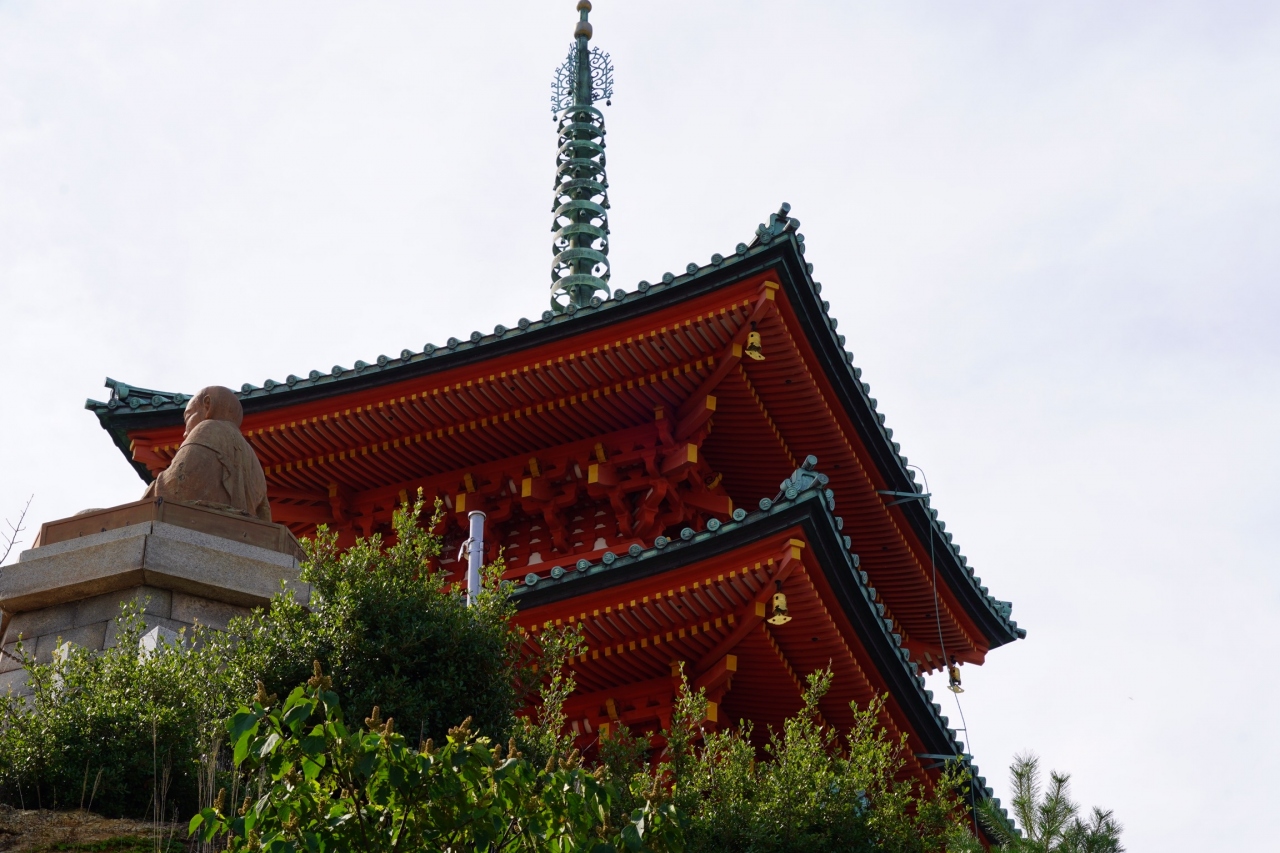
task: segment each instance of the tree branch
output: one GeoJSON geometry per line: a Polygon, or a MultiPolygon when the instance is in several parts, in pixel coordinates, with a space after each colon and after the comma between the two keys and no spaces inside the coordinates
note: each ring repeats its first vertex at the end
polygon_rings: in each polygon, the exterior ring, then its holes
{"type": "Polygon", "coordinates": [[[12,523],[6,518],[4,523],[9,527],[10,532],[4,535],[4,544],[3,553],[0,553],[0,565],[2,565],[8,557],[13,547],[21,542],[18,538],[19,534],[25,530],[23,523],[35,495],[32,495],[28,500],[21,513],[16,524],[12,523]]]}

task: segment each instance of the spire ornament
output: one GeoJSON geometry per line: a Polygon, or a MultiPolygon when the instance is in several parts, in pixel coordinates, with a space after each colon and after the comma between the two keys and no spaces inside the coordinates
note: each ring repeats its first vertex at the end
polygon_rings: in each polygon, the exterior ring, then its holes
{"type": "Polygon", "coordinates": [[[608,53],[588,46],[593,30],[587,18],[591,9],[590,0],[578,0],[579,20],[574,31],[575,40],[564,63],[556,71],[552,86],[552,110],[558,125],[559,140],[553,209],[553,255],[551,295],[551,310],[562,313],[591,305],[594,298],[608,299],[610,274],[607,181],[605,173],[605,131],[603,114],[592,105],[602,99],[608,104],[612,95],[613,69],[608,53]]]}

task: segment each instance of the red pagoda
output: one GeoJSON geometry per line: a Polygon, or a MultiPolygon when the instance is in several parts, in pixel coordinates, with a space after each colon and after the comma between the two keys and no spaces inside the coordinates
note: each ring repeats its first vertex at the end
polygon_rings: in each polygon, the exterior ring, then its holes
{"type": "MultiPolygon", "coordinates": [[[[609,56],[590,46],[589,4],[584,0],[569,57],[559,71],[553,103],[559,126],[552,306],[540,316],[376,359],[242,387],[243,431],[265,468],[273,518],[303,537],[323,523],[346,540],[389,530],[393,509],[419,489],[445,502],[446,569],[464,569],[449,558],[467,534],[469,511],[484,511],[486,558],[504,557],[530,646],[549,625],[579,625],[587,648],[573,664],[578,688],[566,707],[574,729],[586,737],[620,724],[654,732],[669,721],[680,665],[708,695],[708,722],[725,726],[750,719],[761,732],[799,710],[804,676],[831,663],[836,677],[820,711],[835,726],[850,724],[849,704],[888,694],[882,721],[892,735],[907,734],[910,773],[929,779],[947,760],[972,761],[925,685],[923,674],[961,664],[981,664],[990,650],[1026,635],[962,557],[900,451],[805,261],[805,242],[786,204],[732,253],[610,293],[603,116],[594,104],[612,94],[609,56]]],[[[167,467],[182,440],[185,395],[143,389],[108,379],[109,400],[86,403],[145,482],[167,467]]]]}

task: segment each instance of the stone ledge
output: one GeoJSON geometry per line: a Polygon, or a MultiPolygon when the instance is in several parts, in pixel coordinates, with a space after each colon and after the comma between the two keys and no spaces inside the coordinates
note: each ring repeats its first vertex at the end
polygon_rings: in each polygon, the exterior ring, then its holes
{"type": "Polygon", "coordinates": [[[276,565],[296,569],[299,562],[294,556],[232,539],[160,521],[150,520],[128,526],[85,535],[74,539],[28,549],[20,553],[18,563],[44,559],[81,550],[90,546],[133,539],[139,536],[154,534],[276,565]]]}
{"type": "MultiPolygon", "coordinates": [[[[53,607],[144,584],[143,565],[147,534],[99,542],[85,542],[81,547],[47,555],[39,555],[38,559],[23,559],[9,566],[0,578],[0,607],[10,614],[53,607]]],[[[74,609],[68,607],[70,619],[74,619],[74,609]]],[[[20,556],[25,557],[33,552],[29,551],[20,556]]]]}
{"type": "Polygon", "coordinates": [[[103,509],[87,510],[74,516],[42,524],[33,551],[148,522],[162,522],[179,527],[212,535],[221,539],[240,542],[301,559],[302,550],[297,540],[286,526],[269,522],[223,507],[217,507],[197,502],[167,501],[161,498],[145,498],[138,501],[103,509]]]}
{"type": "Polygon", "coordinates": [[[310,587],[298,580],[296,559],[278,552],[159,522],[149,522],[26,551],[18,562],[7,567],[0,579],[0,607],[10,614],[48,608],[140,586],[189,594],[240,607],[264,606],[284,585],[298,600],[309,601],[310,587]]]}
{"type": "MultiPolygon", "coordinates": [[[[141,502],[44,526],[42,534],[51,531],[68,538],[45,537],[47,543],[23,552],[0,576],[0,646],[13,654],[19,635],[25,651],[41,663],[49,663],[58,645],[67,642],[96,652],[117,643],[120,606],[127,601],[139,602],[141,618],[147,629],[159,627],[178,633],[197,624],[223,631],[231,618],[267,604],[282,589],[304,604],[310,600],[310,586],[299,581],[298,544],[286,528],[184,505],[141,502]],[[154,517],[137,519],[138,513],[153,513],[154,517]],[[178,524],[159,517],[162,511],[178,524]]],[[[0,662],[0,693],[29,694],[30,688],[21,662],[5,656],[0,662]]]]}
{"type": "Polygon", "coordinates": [[[146,521],[83,536],[79,538],[45,545],[37,545],[20,553],[18,559],[18,563],[34,559],[40,559],[76,550],[90,544],[101,544],[135,537],[139,535],[150,533],[152,529],[152,521],[146,521]]]}

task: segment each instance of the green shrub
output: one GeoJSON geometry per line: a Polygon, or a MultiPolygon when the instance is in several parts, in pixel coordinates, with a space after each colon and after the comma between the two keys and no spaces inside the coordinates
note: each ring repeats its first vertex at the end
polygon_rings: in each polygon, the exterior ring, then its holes
{"type": "Polygon", "coordinates": [[[235,809],[220,792],[216,803],[191,820],[190,831],[230,851],[362,851],[469,851],[548,853],[679,850],[679,835],[671,806],[655,804],[638,810],[617,830],[607,823],[617,793],[600,772],[587,772],[574,756],[540,767],[521,755],[512,739],[507,751],[471,730],[467,722],[449,731],[439,747],[429,740],[415,750],[375,708],[361,732],[347,729],[336,693],[316,662],[313,677],[278,706],[260,693],[251,707],[242,707],[229,724],[235,759],[248,782],[258,777],[261,791],[235,809]]]}
{"type": "MultiPolygon", "coordinates": [[[[309,676],[312,660],[318,660],[332,677],[351,712],[363,718],[377,704],[398,721],[408,736],[442,738],[451,727],[469,717],[480,731],[505,740],[520,704],[519,636],[509,621],[515,610],[509,599],[509,586],[500,582],[501,562],[485,569],[485,590],[472,608],[429,562],[440,554],[441,540],[417,524],[424,508],[420,494],[416,503],[394,512],[395,542],[387,548],[378,534],[340,552],[335,534],[322,528],[306,543],[302,579],[313,586],[309,609],[282,595],[266,611],[232,623],[228,630],[242,639],[232,664],[234,682],[245,696],[260,679],[269,691],[283,694],[309,676]]],[[[438,503],[428,528],[437,527],[442,509],[438,503]]]]}
{"type": "MultiPolygon", "coordinates": [[[[662,749],[655,754],[648,737],[636,737],[624,725],[599,742],[595,773],[611,783],[610,824],[622,825],[640,810],[648,812],[663,804],[672,805],[680,842],[689,853],[932,853],[982,850],[970,830],[965,800],[967,779],[950,771],[928,789],[905,775],[906,737],[894,741],[879,724],[883,699],[862,710],[852,705],[853,729],[843,734],[823,721],[817,707],[832,685],[831,671],[811,672],[803,696],[804,708],[769,736],[763,752],[753,746],[751,724],[720,731],[705,729],[706,693],[691,691],[684,676],[668,730],[661,733],[662,749]]],[[[572,735],[567,733],[562,705],[576,687],[568,664],[580,650],[581,636],[571,628],[541,633],[543,679],[540,704],[518,737],[523,749],[551,764],[572,753],[572,735]]]]}
{"type": "Polygon", "coordinates": [[[12,695],[0,696],[0,801],[32,808],[74,808],[83,805],[107,815],[144,819],[157,815],[156,802],[166,812],[193,813],[197,807],[200,766],[211,745],[221,739],[220,725],[234,707],[222,678],[206,632],[198,630],[148,654],[139,654],[139,640],[146,629],[137,604],[126,604],[117,622],[116,645],[97,654],[72,646],[67,659],[41,665],[24,653],[33,695],[28,702],[12,695]]]}
{"type": "Polygon", "coordinates": [[[545,641],[546,677],[536,723],[526,724],[523,734],[547,760],[522,756],[513,738],[506,751],[462,725],[450,731],[439,748],[429,741],[414,751],[375,708],[361,732],[348,731],[331,685],[318,666],[305,688],[296,688],[282,706],[260,692],[252,707],[241,708],[229,725],[242,786],[251,793],[237,809],[220,794],[218,805],[191,820],[191,831],[233,851],[392,851],[679,851],[718,853],[977,851],[979,847],[967,828],[959,780],[949,774],[929,791],[900,777],[903,743],[891,740],[877,723],[880,706],[855,711],[855,728],[843,738],[821,720],[816,707],[832,682],[829,671],[810,676],[803,711],[771,735],[763,759],[749,742],[750,731],[711,732],[701,729],[706,697],[684,690],[655,769],[642,743],[625,732],[601,744],[600,761],[588,772],[555,725],[559,703],[573,688],[564,662],[577,646],[574,634],[551,634],[545,641]]]}
{"type": "MultiPolygon", "coordinates": [[[[691,853],[872,853],[925,853],[929,851],[968,851],[981,849],[967,827],[962,778],[948,773],[929,790],[903,775],[905,740],[893,741],[877,723],[882,706],[879,701],[862,710],[853,705],[854,727],[844,735],[823,721],[817,706],[832,682],[830,670],[809,674],[802,710],[769,736],[762,756],[752,744],[750,724],[732,730],[708,731],[701,726],[705,710],[705,695],[685,690],[677,702],[659,771],[685,824],[687,850],[691,853]]],[[[630,772],[641,776],[628,787],[640,791],[649,774],[634,743],[623,743],[602,755],[624,764],[631,755],[630,772]]]]}
{"type": "Polygon", "coordinates": [[[508,589],[499,583],[501,564],[486,569],[486,588],[472,608],[429,564],[439,553],[440,539],[417,526],[424,505],[419,501],[394,513],[396,541],[388,548],[377,535],[340,554],[333,534],[322,529],[307,548],[301,576],[313,586],[309,609],[283,593],[251,617],[233,620],[226,634],[202,629],[187,634],[182,642],[140,657],[137,642],[146,629],[136,608],[127,605],[117,621],[117,645],[101,653],[74,649],[66,662],[41,665],[26,657],[34,694],[29,700],[0,696],[0,801],[16,806],[62,808],[93,804],[94,810],[113,816],[153,818],[157,803],[186,815],[209,803],[218,778],[227,774],[223,723],[259,680],[280,693],[305,679],[317,658],[331,671],[356,713],[366,716],[377,702],[413,736],[443,738],[450,728],[469,716],[480,731],[502,738],[511,732],[520,699],[519,636],[512,625],[508,589]]]}

